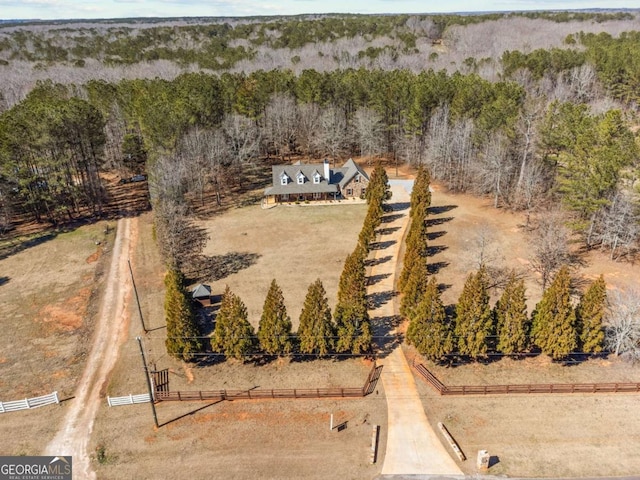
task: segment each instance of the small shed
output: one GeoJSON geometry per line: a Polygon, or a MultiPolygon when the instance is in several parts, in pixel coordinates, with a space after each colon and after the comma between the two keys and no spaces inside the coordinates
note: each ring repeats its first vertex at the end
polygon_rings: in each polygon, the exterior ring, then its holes
{"type": "Polygon", "coordinates": [[[192,291],[192,296],[193,300],[199,302],[203,306],[211,306],[211,288],[209,285],[199,284],[194,287],[192,291]]]}

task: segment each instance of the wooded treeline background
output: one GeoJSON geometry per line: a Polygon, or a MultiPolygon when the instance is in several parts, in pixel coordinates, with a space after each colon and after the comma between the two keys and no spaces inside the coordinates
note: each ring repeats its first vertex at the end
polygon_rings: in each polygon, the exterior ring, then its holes
{"type": "Polygon", "coordinates": [[[613,258],[633,252],[640,232],[637,209],[638,143],[633,132],[634,110],[622,104],[613,109],[599,109],[580,101],[577,89],[570,102],[540,93],[541,82],[526,87],[514,81],[490,82],[472,74],[427,71],[415,74],[405,70],[388,71],[359,69],[321,73],[310,69],[299,75],[278,70],[248,74],[183,74],[173,80],[125,80],[115,83],[92,81],[79,87],[42,82],[21,102],[0,115],[0,191],[4,225],[17,214],[30,214],[34,219],[55,222],[81,214],[83,208],[99,214],[105,195],[97,172],[116,169],[123,175],[149,171],[153,203],[165,200],[188,209],[187,194],[202,201],[204,192],[237,180],[246,164],[260,165],[263,159],[296,155],[342,159],[354,155],[389,158],[428,166],[433,176],[453,190],[493,195],[495,205],[530,211],[555,205],[559,199],[571,216],[571,225],[589,247],[599,245],[609,249],[613,258]]]}

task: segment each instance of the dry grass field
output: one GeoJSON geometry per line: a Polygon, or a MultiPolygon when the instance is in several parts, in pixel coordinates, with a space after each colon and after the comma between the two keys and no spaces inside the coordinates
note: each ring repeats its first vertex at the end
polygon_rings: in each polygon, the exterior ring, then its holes
{"type": "MultiPolygon", "coordinates": [[[[149,404],[111,408],[102,402],[91,438],[94,468],[99,479],[143,478],[374,478],[380,471],[384,457],[387,417],[385,394],[380,381],[374,394],[359,400],[283,400],[206,403],[162,403],[157,406],[160,429],[154,429],[149,404]],[[368,464],[371,424],[381,425],[380,452],[377,465],[368,464]],[[329,432],[328,423],[332,412],[338,424],[346,421],[346,430],[329,432]]],[[[634,450],[640,438],[638,394],[441,397],[421,380],[415,378],[431,424],[443,421],[470,459],[460,465],[467,474],[475,473],[475,453],[486,448],[495,458],[490,473],[497,475],[549,477],[568,476],[630,475],[640,473],[640,458],[634,450]]],[[[105,234],[105,222],[24,244],[24,248],[0,259],[0,316],[5,333],[0,340],[0,400],[9,400],[58,390],[62,397],[72,397],[91,335],[90,323],[113,233],[105,234]]],[[[343,260],[353,249],[366,209],[364,205],[276,208],[268,211],[254,205],[231,209],[200,223],[211,234],[206,254],[242,260],[232,274],[211,282],[214,294],[220,295],[227,283],[247,304],[251,323],[256,327],[271,278],[279,282],[295,329],[308,285],[318,277],[323,281],[333,308],[343,260]]],[[[372,365],[364,359],[282,360],[248,363],[209,361],[187,367],[165,355],[163,264],[153,239],[151,213],[144,213],[139,220],[138,244],[132,262],[145,323],[150,332],[143,336],[148,360],[158,369],[169,368],[172,389],[360,387],[372,365]]],[[[490,240],[485,251],[494,266],[518,268],[525,278],[531,308],[540,297],[539,281],[530,268],[530,252],[523,216],[492,208],[491,201],[465,195],[452,195],[435,184],[433,224],[430,228],[431,262],[445,288],[444,303],[455,303],[468,273],[477,267],[479,230],[490,240]]],[[[427,365],[445,384],[526,383],[616,381],[640,381],[640,369],[611,359],[598,359],[567,367],[541,357],[448,367],[427,365]]],[[[54,434],[66,408],[53,406],[42,409],[0,415],[1,454],[38,454],[54,434]]],[[[115,396],[147,392],[136,337],[142,333],[136,306],[130,305],[129,339],[122,346],[119,360],[102,394],[115,396]]],[[[638,266],[611,262],[598,252],[590,252],[575,275],[588,280],[603,272],[611,289],[637,285],[638,266]]],[[[407,347],[409,361],[416,354],[407,347]]]]}
{"type": "MultiPolygon", "coordinates": [[[[216,478],[225,479],[274,478],[372,478],[381,471],[382,456],[376,465],[368,464],[372,425],[381,425],[381,456],[384,452],[386,416],[384,391],[380,382],[375,393],[363,399],[337,400],[285,400],[185,403],[161,403],[156,406],[161,428],[155,430],[149,404],[111,408],[104,402],[97,416],[91,447],[94,452],[94,467],[99,478],[216,478]],[[329,419],[332,412],[337,425],[346,422],[344,430],[329,432],[329,419]]],[[[257,259],[251,266],[213,284],[214,293],[220,294],[226,282],[242,297],[249,309],[252,323],[256,326],[269,282],[274,276],[281,283],[295,327],[308,284],[317,278],[323,279],[333,306],[343,259],[353,249],[366,207],[357,206],[280,208],[264,211],[258,206],[232,209],[210,221],[211,242],[207,254],[218,255],[236,252],[255,254],[257,259]],[[332,262],[312,261],[316,256],[332,258],[332,262]]],[[[191,390],[253,388],[361,387],[371,367],[371,362],[362,358],[292,361],[288,359],[270,361],[264,365],[228,361],[214,364],[188,366],[167,357],[164,350],[162,263],[153,241],[150,215],[143,215],[139,222],[139,243],[133,261],[136,283],[147,328],[151,330],[143,341],[149,360],[159,368],[169,368],[171,390],[191,390]]],[[[104,394],[115,396],[147,392],[136,337],[141,331],[136,309],[131,309],[130,338],[122,347],[119,361],[104,394]]]]}
{"type": "MultiPolygon", "coordinates": [[[[640,421],[635,413],[640,405],[640,396],[635,394],[561,395],[508,395],[453,397],[441,397],[417,375],[416,379],[428,418],[434,427],[443,421],[469,459],[459,464],[466,474],[476,473],[475,458],[478,450],[487,449],[495,458],[489,474],[532,477],[560,477],[633,475],[640,472],[640,459],[635,448],[640,440],[640,421]]],[[[540,298],[541,290],[537,275],[530,269],[531,247],[524,227],[524,215],[494,209],[489,199],[451,193],[434,184],[432,225],[430,231],[431,260],[444,287],[443,298],[446,304],[455,303],[461,292],[466,276],[477,268],[480,249],[479,235],[483,231],[486,239],[485,258],[491,266],[517,269],[525,278],[530,312],[540,298]]],[[[423,362],[446,385],[471,385],[521,383],[549,383],[640,382],[640,368],[614,359],[593,359],[577,365],[563,366],[541,356],[522,360],[503,359],[486,364],[473,363],[455,367],[445,367],[423,362]]],[[[610,289],[637,286],[640,268],[627,263],[610,262],[605,254],[595,251],[583,256],[584,264],[574,271],[574,277],[588,282],[603,273],[610,289]]],[[[412,348],[406,348],[409,361],[417,354],[412,348]]],[[[492,294],[492,303],[498,298],[500,290],[492,294]]]]}
{"type": "MultiPolygon", "coordinates": [[[[76,383],[82,372],[92,330],[91,321],[101,275],[113,238],[113,222],[99,222],[62,233],[37,233],[28,238],[20,237],[3,241],[0,247],[3,257],[0,261],[0,320],[3,333],[0,337],[0,400],[7,401],[42,395],[57,391],[62,400],[73,396],[76,383]],[[112,230],[105,234],[107,226],[112,230]]],[[[0,417],[0,435],[3,439],[0,454],[38,454],[53,435],[64,412],[63,408],[49,406],[38,409],[5,414],[0,417]]]]}
{"type": "MultiPolygon", "coordinates": [[[[569,477],[628,476],[640,473],[640,460],[636,447],[640,441],[640,421],[636,413],[640,405],[640,396],[636,394],[560,394],[461,396],[440,396],[420,378],[415,377],[425,410],[432,425],[443,422],[468,457],[467,461],[458,463],[466,474],[475,473],[475,457],[478,450],[486,449],[495,458],[489,474],[530,477],[569,477]]],[[[626,381],[640,382],[640,373],[637,367],[614,361],[596,360],[570,367],[554,364],[548,358],[539,357],[520,361],[504,359],[489,365],[474,364],[452,368],[438,367],[426,362],[427,367],[446,385],[524,383],[580,383],[626,381]]]]}
{"type": "Polygon", "coordinates": [[[324,284],[331,308],[335,303],[338,282],[346,256],[355,248],[367,207],[363,204],[312,206],[303,205],[262,210],[257,205],[232,210],[203,223],[211,238],[204,253],[208,255],[229,256],[234,253],[244,254],[248,259],[247,268],[211,284],[213,294],[222,294],[226,284],[242,298],[248,309],[250,322],[257,328],[263,305],[271,280],[275,278],[283,291],[288,312],[296,329],[308,286],[319,277],[324,284]]]}

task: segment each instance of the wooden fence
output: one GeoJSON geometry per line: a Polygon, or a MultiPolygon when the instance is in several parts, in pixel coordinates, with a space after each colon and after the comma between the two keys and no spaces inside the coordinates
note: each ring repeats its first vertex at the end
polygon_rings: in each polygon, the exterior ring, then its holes
{"type": "Polygon", "coordinates": [[[150,398],[149,394],[132,395],[131,394],[127,396],[115,397],[107,397],[108,404],[110,407],[117,406],[137,404],[146,403],[150,402],[150,398]]]}
{"type": "Polygon", "coordinates": [[[52,404],[58,404],[59,402],[57,391],[50,394],[43,396],[31,398],[26,398],[21,400],[5,402],[0,402],[0,413],[3,413],[28,409],[36,408],[52,404]]]}
{"type": "MultiPolygon", "coordinates": [[[[155,395],[156,402],[165,401],[239,400],[284,399],[337,398],[361,398],[372,393],[381,374],[382,366],[378,366],[374,363],[363,387],[343,388],[345,387],[298,389],[259,389],[233,390],[187,391],[169,391],[168,382],[163,383],[164,389],[156,388],[155,395]]],[[[164,377],[161,372],[152,372],[158,377],[164,377]]],[[[154,385],[159,385],[160,382],[154,381],[154,385]]]]}
{"type": "Polygon", "coordinates": [[[476,385],[446,386],[440,381],[422,364],[414,364],[414,368],[426,382],[434,388],[441,395],[477,395],[510,394],[555,393],[640,393],[640,383],[597,383],[543,384],[522,384],[500,385],[476,385]]]}

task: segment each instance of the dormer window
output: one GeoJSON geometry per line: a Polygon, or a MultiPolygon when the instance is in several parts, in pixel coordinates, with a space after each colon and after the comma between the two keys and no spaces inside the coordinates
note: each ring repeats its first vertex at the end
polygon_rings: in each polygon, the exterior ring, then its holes
{"type": "Polygon", "coordinates": [[[297,175],[297,184],[301,185],[304,184],[305,180],[305,176],[300,171],[297,175]]]}
{"type": "Polygon", "coordinates": [[[321,178],[320,174],[316,172],[313,176],[313,183],[316,184],[320,184],[321,178]]]}
{"type": "Polygon", "coordinates": [[[284,173],[283,173],[280,178],[281,180],[281,185],[286,186],[288,183],[288,176],[284,173]]]}

